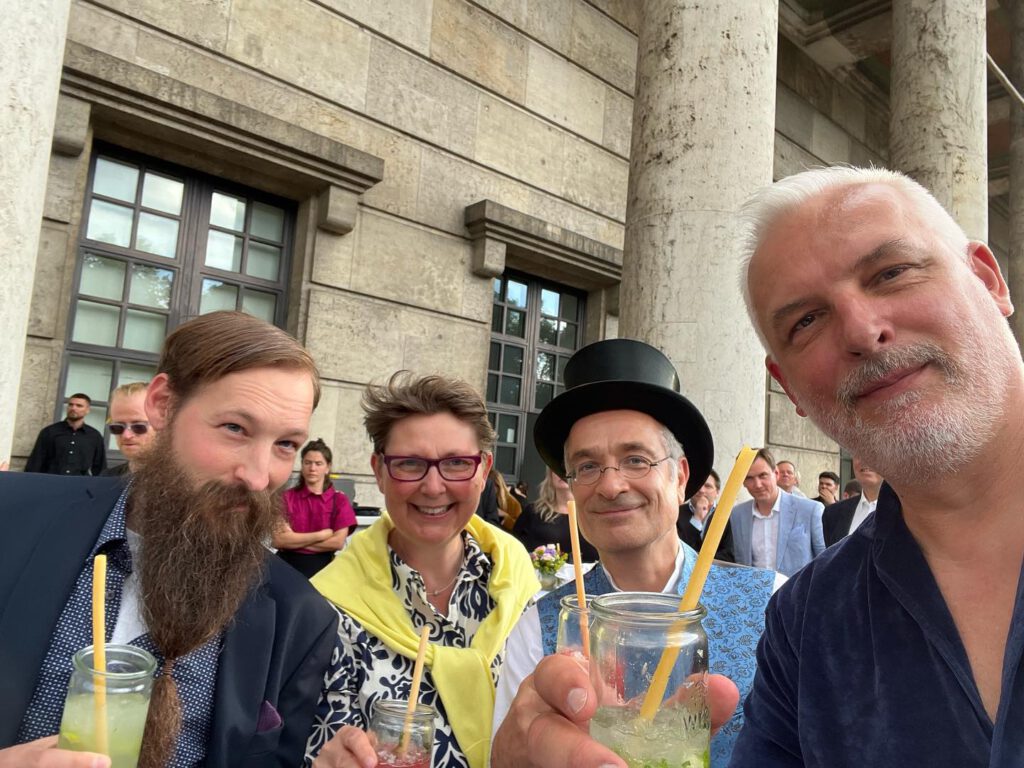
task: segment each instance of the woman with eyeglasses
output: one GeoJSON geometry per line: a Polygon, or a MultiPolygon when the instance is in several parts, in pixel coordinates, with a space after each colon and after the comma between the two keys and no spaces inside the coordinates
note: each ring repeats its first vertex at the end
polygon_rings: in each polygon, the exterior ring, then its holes
{"type": "Polygon", "coordinates": [[[119,450],[126,459],[124,463],[111,467],[104,471],[103,475],[126,475],[133,471],[138,460],[152,442],[155,434],[149,423],[145,408],[145,400],[148,382],[132,382],[118,387],[111,392],[108,408],[108,421],[107,426],[114,438],[119,450]]]}
{"type": "Polygon", "coordinates": [[[298,483],[284,493],[285,516],[272,538],[273,546],[278,549],[277,555],[309,579],[333,561],[336,552],[344,547],[349,533],[356,527],[356,518],[352,505],[344,493],[335,489],[330,479],[332,451],[320,438],[306,444],[301,451],[301,468],[298,483]]]}
{"type": "Polygon", "coordinates": [[[318,726],[308,746],[318,768],[375,764],[375,751],[365,731],[378,701],[408,699],[421,626],[429,626],[429,645],[418,700],[436,708],[432,766],[483,768],[488,758],[495,686],[504,641],[538,587],[527,552],[512,536],[474,515],[493,459],[495,436],[482,397],[465,382],[440,376],[416,377],[401,371],[383,385],[369,387],[363,397],[364,422],[373,445],[372,469],[387,506],[379,521],[353,538],[346,550],[312,582],[341,612],[339,633],[344,651],[327,674],[333,677],[330,693],[321,699],[317,715],[318,726]]]}

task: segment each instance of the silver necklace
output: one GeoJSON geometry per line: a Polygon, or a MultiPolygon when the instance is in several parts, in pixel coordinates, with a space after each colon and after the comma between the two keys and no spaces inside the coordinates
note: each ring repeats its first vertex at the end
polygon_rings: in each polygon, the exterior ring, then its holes
{"type": "Polygon", "coordinates": [[[457,580],[461,572],[457,572],[452,580],[444,587],[440,589],[433,591],[426,591],[428,597],[435,597],[443,593],[453,586],[457,580]]]}

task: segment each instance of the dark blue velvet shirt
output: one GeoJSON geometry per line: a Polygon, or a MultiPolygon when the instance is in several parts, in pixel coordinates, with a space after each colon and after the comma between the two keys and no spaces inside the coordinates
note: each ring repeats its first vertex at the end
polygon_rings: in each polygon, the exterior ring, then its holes
{"type": "Polygon", "coordinates": [[[758,670],[745,706],[745,723],[730,761],[732,768],[927,766],[958,768],[1021,768],[1024,764],[1024,576],[1018,579],[1016,604],[1005,651],[1001,697],[995,724],[988,717],[973,679],[965,649],[923,553],[904,522],[898,498],[888,486],[883,486],[876,512],[848,538],[836,544],[798,573],[773,597],[766,614],[766,628],[758,647],[758,670]]]}

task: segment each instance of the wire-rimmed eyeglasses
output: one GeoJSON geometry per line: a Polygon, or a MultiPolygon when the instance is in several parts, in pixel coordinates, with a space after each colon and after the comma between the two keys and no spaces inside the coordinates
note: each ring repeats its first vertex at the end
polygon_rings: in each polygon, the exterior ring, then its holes
{"type": "Polygon", "coordinates": [[[616,465],[602,466],[595,462],[586,461],[573,468],[566,479],[575,484],[590,485],[597,483],[606,470],[615,469],[626,479],[640,479],[648,475],[653,467],[671,459],[670,456],[656,461],[652,461],[642,456],[632,455],[624,458],[616,465]]]}
{"type": "Polygon", "coordinates": [[[150,427],[149,422],[133,422],[129,423],[121,422],[113,422],[108,424],[111,433],[116,436],[122,435],[126,430],[130,430],[133,434],[138,435],[146,434],[150,427]]]}
{"type": "Polygon", "coordinates": [[[437,467],[439,473],[445,481],[466,481],[474,477],[482,460],[482,454],[466,456],[449,456],[439,459],[431,459],[415,456],[389,455],[380,454],[389,475],[392,479],[401,482],[415,482],[423,479],[432,467],[437,467]]]}

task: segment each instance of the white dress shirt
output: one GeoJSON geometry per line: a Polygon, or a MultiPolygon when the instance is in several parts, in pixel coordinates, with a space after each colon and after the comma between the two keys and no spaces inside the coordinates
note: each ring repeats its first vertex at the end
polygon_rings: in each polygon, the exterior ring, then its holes
{"type": "MultiPolygon", "coordinates": [[[[142,606],[139,567],[135,565],[131,573],[125,578],[118,613],[110,643],[115,644],[127,644],[148,632],[148,627],[142,615],[142,606]]],[[[126,538],[134,564],[141,562],[142,537],[136,532],[126,528],[126,538]]]]}
{"type": "Polygon", "coordinates": [[[777,562],[777,547],[779,524],[779,512],[782,495],[781,490],[777,495],[770,512],[767,516],[761,515],[755,503],[752,507],[753,521],[751,536],[751,554],[753,566],[775,570],[777,562]]]}
{"type": "Polygon", "coordinates": [[[852,519],[848,533],[853,533],[875,509],[877,504],[877,498],[869,501],[863,493],[860,496],[858,504],[852,519]]]}

